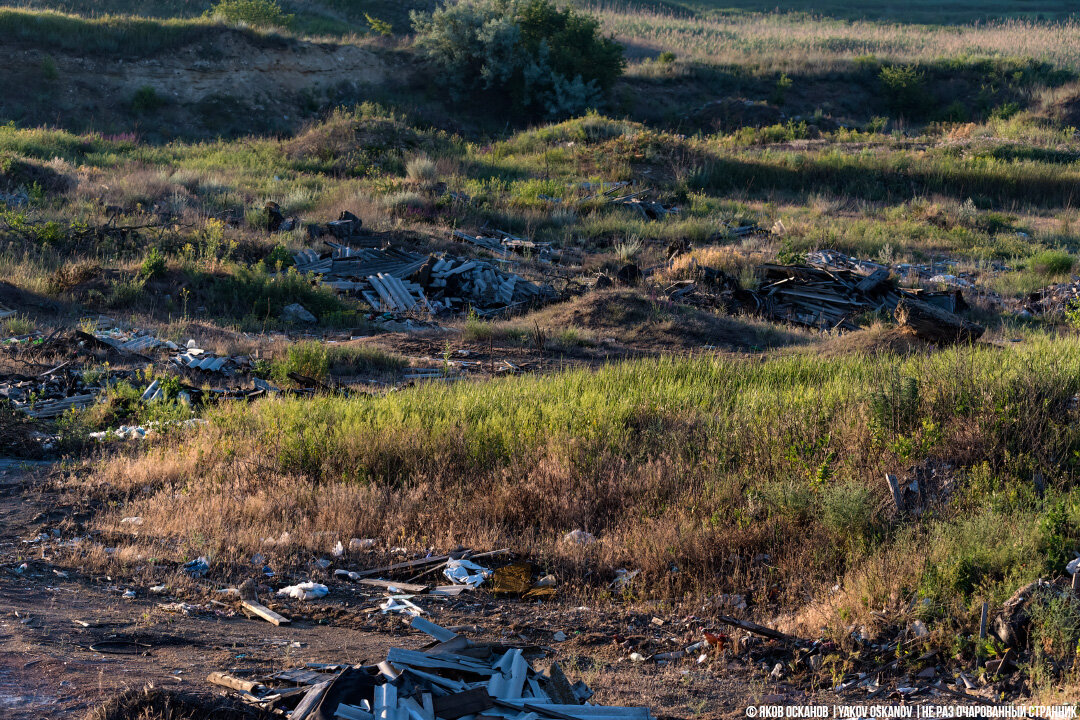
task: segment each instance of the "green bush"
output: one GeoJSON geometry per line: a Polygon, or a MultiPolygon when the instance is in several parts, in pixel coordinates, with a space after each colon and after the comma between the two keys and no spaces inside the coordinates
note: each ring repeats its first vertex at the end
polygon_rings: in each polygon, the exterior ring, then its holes
{"type": "Polygon", "coordinates": [[[1056,250],[1047,250],[1034,255],[1030,261],[1030,268],[1042,276],[1051,276],[1068,274],[1072,271],[1076,263],[1075,258],[1068,252],[1056,250]]]}
{"type": "Polygon", "coordinates": [[[486,91],[510,98],[513,111],[530,115],[563,116],[580,113],[600,103],[625,66],[622,46],[613,40],[599,36],[599,20],[569,8],[560,10],[551,0],[464,0],[438,8],[432,13],[410,13],[419,44],[432,62],[438,66],[452,94],[460,100],[486,91]]]}
{"type": "Polygon", "coordinates": [[[211,17],[232,24],[244,24],[252,27],[263,28],[281,28],[288,29],[293,23],[294,15],[284,13],[276,0],[221,0],[206,13],[211,17]]]}
{"type": "Polygon", "coordinates": [[[144,258],[140,268],[140,276],[149,279],[161,276],[165,273],[166,267],[166,260],[158,248],[152,247],[144,258]]]}
{"type": "Polygon", "coordinates": [[[146,85],[141,87],[134,93],[131,103],[131,109],[135,114],[140,114],[158,109],[165,104],[165,99],[158,95],[155,89],[152,86],[146,85]]]}
{"type": "Polygon", "coordinates": [[[917,115],[924,112],[928,104],[928,97],[925,85],[925,73],[918,69],[915,64],[909,65],[893,65],[883,66],[879,73],[879,79],[882,85],[887,105],[896,113],[917,115]]]}

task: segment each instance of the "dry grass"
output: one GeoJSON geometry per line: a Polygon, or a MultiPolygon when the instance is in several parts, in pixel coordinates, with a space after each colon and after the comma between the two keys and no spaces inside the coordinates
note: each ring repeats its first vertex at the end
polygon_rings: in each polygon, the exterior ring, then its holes
{"type": "Polygon", "coordinates": [[[976,25],[934,26],[836,20],[791,14],[730,14],[707,17],[689,17],[643,11],[630,12],[617,8],[598,9],[605,30],[635,48],[648,48],[656,52],[668,50],[689,58],[711,64],[751,67],[762,72],[809,70],[822,73],[843,68],[856,58],[870,55],[899,62],[934,61],[944,57],[1023,57],[1046,61],[1060,67],[1080,69],[1080,23],[1073,21],[1051,22],[1004,21],[976,25]]]}

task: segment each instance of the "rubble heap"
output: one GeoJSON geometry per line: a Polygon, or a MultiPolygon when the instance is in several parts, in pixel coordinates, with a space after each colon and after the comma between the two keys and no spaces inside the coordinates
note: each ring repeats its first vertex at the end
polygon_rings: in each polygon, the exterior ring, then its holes
{"type": "Polygon", "coordinates": [[[468,716],[539,720],[594,720],[616,718],[623,720],[652,720],[652,715],[647,707],[609,707],[586,704],[593,693],[582,681],[571,685],[556,662],[544,673],[535,671],[527,657],[528,649],[493,643],[478,643],[418,616],[410,619],[411,626],[434,639],[422,652],[391,647],[385,660],[374,665],[317,663],[248,680],[217,671],[206,678],[211,684],[231,689],[248,702],[286,715],[291,720],[376,720],[456,720],[468,716]]]}
{"type": "Polygon", "coordinates": [[[550,286],[533,283],[515,274],[506,272],[482,260],[470,260],[445,254],[423,255],[392,248],[355,248],[329,243],[333,249],[331,256],[323,257],[310,248],[294,256],[297,272],[321,275],[323,284],[340,292],[357,292],[377,311],[407,312],[416,310],[435,313],[444,310],[460,311],[469,307],[490,313],[506,307],[551,299],[555,293],[550,286]]]}

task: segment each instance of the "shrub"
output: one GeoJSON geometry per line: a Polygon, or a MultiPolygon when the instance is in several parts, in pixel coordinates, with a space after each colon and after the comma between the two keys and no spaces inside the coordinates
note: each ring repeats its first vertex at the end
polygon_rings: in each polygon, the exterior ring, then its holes
{"type": "Polygon", "coordinates": [[[432,13],[410,13],[420,47],[441,70],[452,94],[458,100],[487,91],[509,98],[515,112],[533,115],[563,116],[579,113],[600,103],[625,66],[621,44],[599,35],[599,20],[569,8],[559,10],[551,0],[463,0],[455,4],[442,6],[432,13]]]}
{"type": "Polygon", "coordinates": [[[409,180],[416,184],[424,186],[434,185],[438,180],[438,170],[435,162],[428,157],[420,156],[409,161],[406,166],[406,173],[409,180]]]}
{"type": "Polygon", "coordinates": [[[882,85],[887,105],[897,113],[921,114],[928,104],[928,100],[925,85],[925,73],[919,70],[915,64],[909,65],[891,65],[882,67],[879,73],[879,79],[882,85]]]}
{"type": "Polygon", "coordinates": [[[1050,250],[1038,253],[1030,259],[1030,267],[1037,273],[1044,276],[1064,275],[1072,271],[1075,265],[1075,259],[1069,252],[1050,250]]]}
{"type": "Polygon", "coordinates": [[[206,13],[211,17],[232,24],[242,24],[259,28],[289,28],[294,20],[294,15],[284,13],[276,0],[221,0],[206,13]]]}
{"type": "Polygon", "coordinates": [[[152,86],[146,85],[141,87],[134,93],[131,103],[131,111],[137,114],[140,114],[158,109],[165,104],[165,99],[158,95],[155,89],[152,86]]]}
{"type": "Polygon", "coordinates": [[[166,262],[164,257],[158,248],[152,247],[144,258],[140,268],[140,276],[149,279],[161,276],[165,273],[166,267],[166,262]]]}

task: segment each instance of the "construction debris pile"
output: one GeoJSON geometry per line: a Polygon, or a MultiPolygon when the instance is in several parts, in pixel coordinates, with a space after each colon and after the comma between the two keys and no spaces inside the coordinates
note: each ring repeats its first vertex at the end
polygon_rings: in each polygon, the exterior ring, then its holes
{"type": "Polygon", "coordinates": [[[445,310],[461,311],[471,307],[483,312],[495,312],[504,308],[552,299],[555,293],[550,286],[535,284],[515,274],[503,271],[482,260],[469,260],[443,254],[426,256],[393,248],[353,248],[332,244],[333,252],[326,258],[309,249],[294,256],[297,272],[321,275],[323,284],[340,292],[358,292],[375,311],[403,312],[420,311],[435,314],[445,310]]]}
{"type": "Polygon", "coordinates": [[[652,715],[647,707],[612,707],[587,704],[593,693],[582,681],[572,685],[556,662],[551,664],[547,673],[535,671],[527,655],[540,656],[524,648],[492,643],[477,643],[451,630],[415,616],[410,623],[413,628],[429,635],[433,640],[421,651],[391,648],[384,661],[372,665],[312,664],[255,678],[241,678],[221,672],[210,673],[207,682],[234,691],[241,699],[263,708],[285,714],[291,720],[340,719],[349,720],[450,720],[478,716],[524,720],[597,720],[616,717],[625,720],[651,720],[652,715]]]}
{"type": "Polygon", "coordinates": [[[764,264],[757,267],[759,282],[756,290],[741,289],[736,279],[719,270],[695,266],[695,280],[676,283],[665,289],[669,299],[703,305],[708,304],[731,312],[742,310],[783,322],[824,329],[857,330],[855,318],[862,314],[878,312],[891,314],[900,325],[931,342],[973,341],[982,335],[985,328],[958,315],[968,307],[959,289],[946,291],[930,291],[898,288],[891,281],[892,273],[888,267],[875,263],[857,260],[831,251],[822,251],[810,255],[810,260],[818,264],[796,265],[764,264]]]}
{"type": "Polygon", "coordinates": [[[1062,314],[1068,310],[1072,310],[1080,306],[1080,276],[1074,276],[1070,282],[1055,284],[1028,294],[1021,303],[1020,316],[1031,316],[1049,314],[1062,314]]]}

